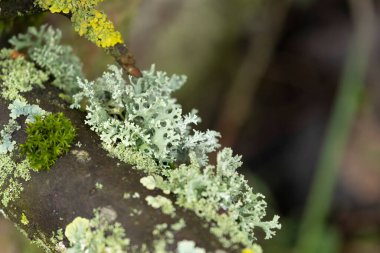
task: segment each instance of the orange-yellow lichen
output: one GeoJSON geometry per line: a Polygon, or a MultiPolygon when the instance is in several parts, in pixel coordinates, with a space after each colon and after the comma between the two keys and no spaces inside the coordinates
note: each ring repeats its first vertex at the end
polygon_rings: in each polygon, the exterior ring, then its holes
{"type": "Polygon", "coordinates": [[[35,0],[36,4],[43,9],[51,11],[53,13],[59,13],[64,12],[62,13],[76,12],[77,10],[84,9],[90,9],[95,7],[98,3],[103,2],[103,0],[35,0]]]}
{"type": "Polygon", "coordinates": [[[109,20],[105,14],[93,8],[99,3],[104,0],[36,0],[35,3],[40,7],[53,13],[60,13],[71,14],[71,20],[74,26],[74,29],[78,32],[80,36],[83,36],[95,43],[100,47],[106,48],[114,46],[119,43],[123,43],[122,37],[120,32],[116,31],[113,23],[109,20]]]}
{"type": "Polygon", "coordinates": [[[101,47],[110,47],[123,42],[121,34],[117,31],[115,29],[111,21],[108,20],[107,16],[103,13],[97,10],[93,9],[84,13],[81,11],[75,13],[72,17],[73,22],[75,30],[82,36],[86,37],[101,47]]]}

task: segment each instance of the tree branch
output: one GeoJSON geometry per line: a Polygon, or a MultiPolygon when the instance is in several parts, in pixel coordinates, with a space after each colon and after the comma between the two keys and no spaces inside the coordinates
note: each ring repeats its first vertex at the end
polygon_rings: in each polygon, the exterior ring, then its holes
{"type": "MultiPolygon", "coordinates": [[[[212,235],[204,222],[193,213],[176,206],[176,219],[164,214],[160,211],[149,206],[145,200],[145,196],[162,194],[159,190],[152,191],[148,190],[138,181],[144,176],[142,172],[132,169],[128,164],[119,164],[119,161],[108,156],[106,151],[101,148],[98,136],[83,124],[85,118],[83,113],[69,109],[65,106],[58,96],[60,90],[50,87],[45,89],[36,89],[26,96],[30,102],[40,101],[40,107],[50,112],[63,112],[73,123],[77,127],[78,136],[76,140],[80,142],[82,146],[73,148],[71,152],[59,158],[54,166],[48,171],[33,172],[31,180],[22,184],[24,189],[20,197],[6,206],[0,203],[0,207],[10,220],[16,224],[33,241],[42,241],[44,246],[54,252],[55,245],[48,239],[59,229],[64,228],[77,216],[91,218],[93,214],[93,209],[100,207],[109,207],[117,213],[117,221],[122,224],[132,245],[140,245],[145,243],[151,250],[153,246],[153,237],[152,232],[157,224],[166,223],[170,225],[176,223],[182,217],[186,223],[186,229],[179,231],[174,234],[175,243],[184,239],[195,241],[197,245],[209,251],[223,248],[218,240],[212,235]],[[139,198],[123,199],[124,193],[138,193],[139,198]],[[78,152],[87,152],[89,155],[88,159],[78,159],[78,152]],[[26,226],[22,221],[22,213],[26,216],[29,222],[26,226]],[[103,189],[96,188],[96,183],[103,184],[103,189]]],[[[8,103],[0,98],[0,130],[9,119],[8,103]]],[[[19,143],[25,142],[25,124],[21,129],[14,134],[14,139],[19,143]]]]}

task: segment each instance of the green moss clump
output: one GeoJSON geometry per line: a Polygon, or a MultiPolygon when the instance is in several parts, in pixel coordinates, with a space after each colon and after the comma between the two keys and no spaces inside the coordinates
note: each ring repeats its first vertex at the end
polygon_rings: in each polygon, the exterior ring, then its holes
{"type": "Polygon", "coordinates": [[[36,116],[34,122],[28,124],[26,129],[27,139],[25,143],[20,145],[21,152],[26,155],[31,165],[35,169],[40,170],[49,169],[55,162],[58,157],[63,154],[68,152],[71,145],[76,135],[76,131],[70,120],[65,117],[61,112],[57,114],[50,114],[44,117],[42,116],[36,116]]]}

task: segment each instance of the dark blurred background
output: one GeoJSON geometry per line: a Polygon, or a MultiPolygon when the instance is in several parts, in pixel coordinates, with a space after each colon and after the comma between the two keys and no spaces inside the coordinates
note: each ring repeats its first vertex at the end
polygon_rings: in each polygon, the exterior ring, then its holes
{"type": "MultiPolygon", "coordinates": [[[[185,112],[197,107],[203,120],[200,129],[215,129],[221,132],[223,145],[232,147],[236,153],[243,155],[244,165],[240,171],[246,175],[254,189],[265,194],[269,203],[269,215],[280,214],[283,228],[274,239],[261,242],[266,253],[294,252],[295,247],[302,243],[302,231],[308,234],[306,210],[315,210],[323,217],[315,217],[311,214],[309,219],[323,226],[323,238],[317,239],[321,253],[380,253],[380,40],[380,5],[378,1],[366,0],[265,0],[109,0],[101,5],[122,32],[140,67],[148,69],[153,62],[156,68],[170,73],[185,74],[189,77],[187,85],[176,95],[185,112]],[[322,194],[314,198],[309,194],[314,181],[314,191],[322,194]],[[319,181],[315,181],[318,169],[325,172],[319,181]],[[319,210],[319,203],[327,204],[327,211],[319,210]],[[326,195],[323,190],[330,187],[334,190],[326,195]]],[[[106,54],[74,33],[68,20],[57,15],[47,15],[45,21],[63,29],[65,42],[72,45],[85,63],[84,69],[88,78],[97,78],[113,60],[106,54]]],[[[22,242],[21,236],[12,236],[14,232],[6,221],[0,219],[0,253],[39,252],[22,242]]]]}

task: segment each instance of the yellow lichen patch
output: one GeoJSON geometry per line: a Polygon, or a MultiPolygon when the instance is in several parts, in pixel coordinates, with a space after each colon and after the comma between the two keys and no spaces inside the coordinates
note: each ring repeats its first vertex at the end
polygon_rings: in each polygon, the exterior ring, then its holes
{"type": "Polygon", "coordinates": [[[29,221],[24,213],[22,213],[21,218],[21,223],[24,225],[28,225],[29,223],[29,221]]]}
{"type": "Polygon", "coordinates": [[[112,23],[105,14],[97,10],[94,9],[89,11],[80,11],[73,14],[72,19],[74,25],[74,29],[80,34],[78,35],[84,36],[91,41],[95,43],[100,47],[111,47],[119,43],[123,43],[122,37],[120,32],[116,31],[112,23]]]}
{"type": "Polygon", "coordinates": [[[246,248],[242,250],[242,253],[254,253],[254,251],[250,249],[246,248]]]}
{"type": "Polygon", "coordinates": [[[113,23],[109,20],[105,14],[93,8],[99,3],[104,0],[35,0],[35,3],[40,7],[53,13],[60,13],[71,14],[71,20],[74,26],[74,29],[82,36],[95,43],[100,47],[106,48],[114,46],[119,43],[123,43],[122,37],[120,32],[116,31],[113,23]]]}
{"type": "Polygon", "coordinates": [[[35,3],[43,9],[51,11],[53,13],[58,13],[62,12],[65,13],[74,12],[80,9],[89,9],[94,7],[99,3],[104,1],[102,0],[36,0],[35,3]]]}

